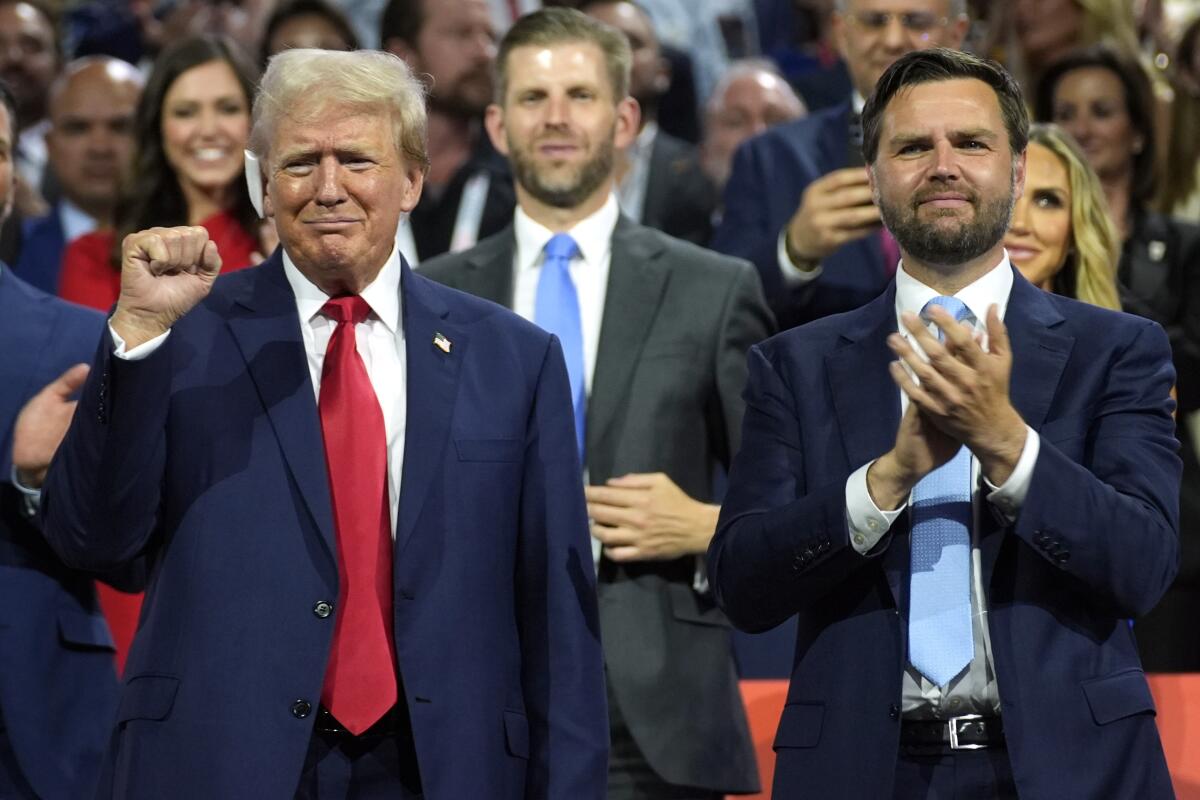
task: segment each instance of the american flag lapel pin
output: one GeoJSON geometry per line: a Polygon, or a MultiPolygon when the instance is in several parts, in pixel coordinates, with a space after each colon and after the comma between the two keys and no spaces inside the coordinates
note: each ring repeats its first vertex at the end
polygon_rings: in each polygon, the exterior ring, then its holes
{"type": "Polygon", "coordinates": [[[440,332],[435,332],[433,339],[433,344],[444,353],[449,354],[451,350],[452,343],[445,335],[440,332]]]}

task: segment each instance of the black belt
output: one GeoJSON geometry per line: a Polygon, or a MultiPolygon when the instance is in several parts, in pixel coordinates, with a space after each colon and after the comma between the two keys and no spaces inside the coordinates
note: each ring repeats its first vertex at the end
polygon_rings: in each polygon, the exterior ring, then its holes
{"type": "Polygon", "coordinates": [[[968,714],[945,720],[902,720],[900,738],[901,749],[908,752],[923,751],[966,750],[988,748],[1001,748],[1005,746],[1003,727],[1000,717],[985,717],[980,715],[968,714]]]}
{"type": "Polygon", "coordinates": [[[407,720],[407,716],[400,713],[398,704],[394,706],[369,728],[356,736],[342,725],[326,707],[320,705],[314,724],[314,731],[330,737],[344,738],[383,737],[400,737],[407,738],[411,736],[411,730],[407,720]]]}

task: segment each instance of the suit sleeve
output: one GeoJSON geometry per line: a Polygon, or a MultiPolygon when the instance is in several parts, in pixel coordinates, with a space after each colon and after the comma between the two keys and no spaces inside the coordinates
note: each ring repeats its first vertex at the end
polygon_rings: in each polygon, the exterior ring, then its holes
{"type": "Polygon", "coordinates": [[[559,342],[551,336],[540,371],[527,432],[521,502],[517,580],[517,597],[522,656],[522,680],[530,731],[530,758],[525,796],[531,800],[605,798],[608,745],[608,720],[593,563],[567,373],[559,342]]]}
{"type": "Polygon", "coordinates": [[[743,397],[747,375],[746,357],[751,347],[767,338],[774,330],[774,320],[764,301],[758,277],[748,265],[742,265],[729,292],[721,315],[719,340],[717,346],[715,372],[724,434],[711,440],[724,443],[725,450],[720,455],[724,464],[728,467],[733,455],[739,449],[745,405],[743,397]]]}
{"type": "Polygon", "coordinates": [[[1143,322],[1135,338],[1110,364],[1103,394],[1073,432],[1084,439],[1085,464],[1072,460],[1053,442],[1061,435],[1044,428],[1029,493],[1012,530],[1052,564],[1079,581],[1118,616],[1132,618],[1148,613],[1169,587],[1179,567],[1178,509],[1181,466],[1169,391],[1175,380],[1167,334],[1156,324],[1143,322]]]}
{"type": "Polygon", "coordinates": [[[165,458],[165,433],[170,383],[170,343],[142,361],[123,361],[112,356],[112,345],[107,336],[102,338],[97,358],[82,391],[72,423],[49,470],[44,487],[41,507],[44,535],[64,563],[75,568],[96,571],[116,570],[129,564],[145,549],[157,525],[165,458]]]}
{"type": "Polygon", "coordinates": [[[891,541],[890,533],[868,554],[860,554],[850,546],[846,517],[846,476],[837,476],[822,485],[809,487],[804,480],[804,444],[792,392],[758,346],[750,350],[745,414],[741,447],[735,458],[716,533],[708,551],[709,580],[719,604],[736,627],[753,632],[770,629],[811,604],[816,603],[853,572],[875,562],[891,541]]]}

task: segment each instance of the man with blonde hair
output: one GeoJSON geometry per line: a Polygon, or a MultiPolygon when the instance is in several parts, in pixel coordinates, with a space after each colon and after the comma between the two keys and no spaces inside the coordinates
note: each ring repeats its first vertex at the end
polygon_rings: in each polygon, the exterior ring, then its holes
{"type": "Polygon", "coordinates": [[[103,347],[44,493],[46,537],[68,563],[98,569],[144,555],[152,565],[141,629],[128,661],[110,761],[111,794],[124,798],[593,798],[602,795],[608,736],[596,605],[566,369],[557,339],[502,309],[434,284],[412,272],[395,247],[397,224],[419,199],[426,166],[424,97],[408,66],[388,53],[291,50],[271,60],[254,107],[252,190],[275,220],[282,246],[260,267],[216,281],[221,256],[201,228],[158,228],[129,235],[123,244],[121,297],[109,322],[113,347],[103,347]]]}

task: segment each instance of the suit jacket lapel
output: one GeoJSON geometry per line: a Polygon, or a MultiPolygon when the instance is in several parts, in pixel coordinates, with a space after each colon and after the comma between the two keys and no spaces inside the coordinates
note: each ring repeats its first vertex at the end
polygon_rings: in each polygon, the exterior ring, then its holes
{"type": "Polygon", "coordinates": [[[494,302],[511,309],[514,301],[514,277],[515,235],[510,224],[505,230],[473,249],[467,256],[467,268],[461,272],[461,283],[457,288],[468,293],[494,302]]]}
{"type": "Polygon", "coordinates": [[[280,250],[260,266],[230,310],[228,325],[239,347],[274,430],[288,466],[332,559],[337,552],[322,433],[294,296],[284,274],[280,250]]]}
{"type": "MultiPolygon", "coordinates": [[[[887,336],[897,330],[895,311],[895,285],[893,281],[884,293],[861,309],[850,327],[842,335],[845,344],[825,357],[829,386],[848,465],[852,471],[884,454],[893,446],[900,419],[900,393],[889,373],[888,364],[896,358],[886,344],[887,336]]],[[[889,586],[899,607],[907,572],[908,550],[906,538],[894,537],[883,566],[889,586]]]]}
{"type": "Polygon", "coordinates": [[[671,267],[661,259],[663,248],[650,231],[621,216],[613,233],[610,268],[591,392],[587,405],[586,428],[587,460],[590,465],[618,411],[627,404],[629,385],[662,300],[671,267]]]}
{"type": "MultiPolygon", "coordinates": [[[[448,308],[429,280],[414,273],[405,262],[402,268],[401,290],[407,361],[407,406],[404,460],[396,532],[395,554],[399,557],[412,534],[431,486],[441,473],[442,454],[447,444],[457,391],[460,370],[469,342],[464,329],[450,321],[448,308]],[[448,353],[434,343],[438,333],[450,342],[448,353]]],[[[506,269],[511,286],[511,254],[506,269]]]]}

